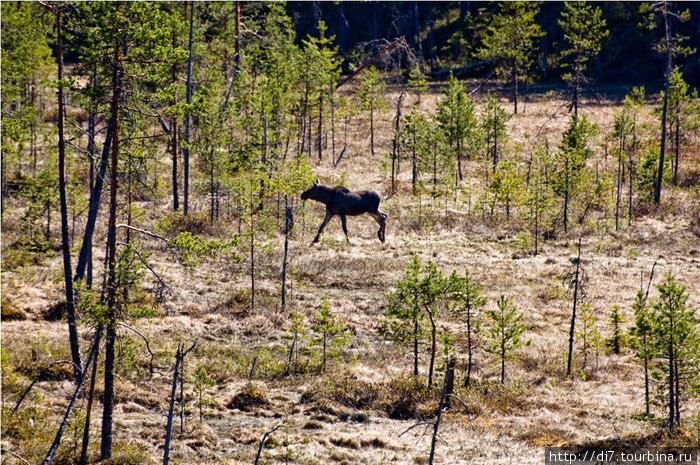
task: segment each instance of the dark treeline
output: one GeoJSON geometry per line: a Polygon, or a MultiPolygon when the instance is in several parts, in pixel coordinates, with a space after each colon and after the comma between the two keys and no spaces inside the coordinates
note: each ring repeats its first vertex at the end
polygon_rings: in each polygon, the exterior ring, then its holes
{"type": "MultiPolygon", "coordinates": [[[[376,41],[404,36],[412,49],[422,54],[427,73],[479,62],[476,53],[482,46],[483,31],[500,5],[495,2],[287,2],[287,13],[292,19],[298,41],[315,33],[319,19],[326,20],[329,35],[335,35],[340,53],[356,62],[364,45],[376,41]]],[[[659,28],[652,30],[643,26],[646,14],[640,11],[641,2],[596,2],[610,31],[599,55],[590,70],[593,78],[600,84],[643,84],[653,87],[661,87],[664,63],[662,55],[652,51],[654,43],[662,37],[664,31],[659,28]]],[[[536,81],[554,83],[561,81],[561,72],[558,68],[564,35],[558,21],[565,2],[542,2],[536,20],[545,34],[540,41],[536,81]]],[[[677,10],[690,9],[690,20],[674,25],[674,33],[687,37],[689,46],[697,48],[700,43],[700,2],[680,2],[677,10]]],[[[700,84],[700,60],[696,54],[678,61],[688,81],[693,86],[700,84]]],[[[484,77],[490,70],[484,66],[472,70],[470,76],[484,77]]]]}

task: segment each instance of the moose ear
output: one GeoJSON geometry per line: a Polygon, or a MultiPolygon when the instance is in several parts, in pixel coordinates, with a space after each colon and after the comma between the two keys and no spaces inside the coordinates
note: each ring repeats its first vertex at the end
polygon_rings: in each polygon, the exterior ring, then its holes
{"type": "Polygon", "coordinates": [[[318,179],[317,178],[314,182],[314,186],[316,186],[320,184],[320,180],[318,179]]]}

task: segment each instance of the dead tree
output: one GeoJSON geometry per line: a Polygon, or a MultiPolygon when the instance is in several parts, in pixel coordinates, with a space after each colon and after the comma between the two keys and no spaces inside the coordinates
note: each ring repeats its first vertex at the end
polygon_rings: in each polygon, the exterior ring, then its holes
{"type": "Polygon", "coordinates": [[[393,142],[392,153],[392,162],[391,185],[391,195],[393,195],[395,191],[395,181],[398,176],[399,168],[400,146],[399,136],[400,130],[401,107],[405,92],[402,92],[398,99],[395,120],[395,125],[393,142]]]}
{"type": "Polygon", "coordinates": [[[77,367],[71,361],[67,360],[58,360],[50,364],[40,372],[38,376],[34,379],[19,398],[16,403],[13,409],[9,414],[10,418],[19,408],[21,404],[27,396],[36,383],[42,380],[46,374],[50,372],[51,368],[57,365],[62,364],[73,364],[74,371],[77,367]]]}
{"type": "Polygon", "coordinates": [[[443,412],[450,407],[450,399],[454,397],[452,393],[454,385],[454,370],[456,362],[455,358],[451,357],[448,363],[440,401],[438,409],[436,413],[436,417],[435,421],[420,422],[410,427],[399,435],[400,436],[419,426],[433,426],[433,433],[431,442],[431,446],[429,458],[429,465],[433,465],[437,440],[438,438],[442,439],[439,435],[439,428],[441,421],[443,412]]]}
{"type": "Polygon", "coordinates": [[[98,333],[85,366],[85,369],[82,371],[75,390],[73,394],[52,444],[42,464],[43,465],[49,465],[53,459],[56,451],[59,445],[64,431],[68,424],[69,419],[85,380],[91,363],[95,361],[99,346],[100,338],[98,333]]]}
{"type": "Polygon", "coordinates": [[[180,373],[180,367],[185,357],[190,351],[194,349],[198,341],[198,337],[189,349],[183,351],[184,347],[183,344],[179,344],[176,353],[176,360],[172,384],[169,408],[167,421],[163,465],[167,465],[169,461],[170,447],[172,436],[174,410],[174,406],[177,390],[178,381],[180,373]]]}
{"type": "Polygon", "coordinates": [[[277,430],[284,426],[284,424],[283,423],[275,426],[272,430],[265,432],[259,443],[259,445],[255,461],[255,465],[257,465],[261,455],[264,444],[267,438],[273,433],[277,430]]]}
{"type": "MultiPolygon", "coordinates": [[[[97,374],[97,363],[93,363],[92,370],[88,394],[88,398],[85,415],[85,421],[82,442],[81,454],[79,462],[79,465],[87,465],[87,455],[89,443],[89,434],[91,419],[91,415],[94,396],[94,391],[97,374]]],[[[97,351],[94,358],[97,358],[99,353],[99,344],[102,332],[102,328],[101,326],[97,328],[96,339],[97,351]]]]}
{"type": "Polygon", "coordinates": [[[289,235],[293,226],[293,215],[292,208],[288,206],[287,197],[285,194],[285,234],[284,251],[282,269],[281,309],[284,313],[286,306],[286,278],[288,262],[288,243],[289,235]]]}
{"type": "Polygon", "coordinates": [[[571,270],[565,275],[565,279],[568,283],[568,289],[573,288],[573,307],[570,327],[569,340],[569,345],[567,361],[567,376],[570,376],[572,363],[574,338],[577,304],[579,300],[582,300],[585,295],[583,283],[588,279],[585,271],[581,266],[581,237],[579,237],[578,246],[578,255],[572,268],[576,271],[571,270]]]}
{"type": "Polygon", "coordinates": [[[365,69],[375,63],[386,54],[387,54],[398,47],[400,47],[410,53],[410,48],[402,35],[401,37],[388,44],[369,60],[364,63],[348,76],[336,85],[336,89],[337,89],[354,78],[365,69]]]}

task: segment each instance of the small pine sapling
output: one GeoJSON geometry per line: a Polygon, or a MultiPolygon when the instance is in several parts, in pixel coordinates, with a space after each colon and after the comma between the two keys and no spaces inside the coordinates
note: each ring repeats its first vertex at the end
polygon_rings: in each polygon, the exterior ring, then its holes
{"type": "Polygon", "coordinates": [[[598,330],[595,315],[589,304],[584,304],[581,308],[581,320],[579,328],[576,332],[576,336],[580,341],[580,349],[583,360],[581,370],[581,374],[584,379],[586,375],[585,371],[587,367],[589,354],[595,351],[596,357],[596,370],[598,367],[598,351],[601,341],[601,336],[598,330]]]}
{"type": "Polygon", "coordinates": [[[659,394],[662,401],[666,404],[668,413],[668,425],[671,435],[681,423],[681,390],[691,390],[700,375],[700,338],[697,332],[696,310],[686,307],[689,296],[685,286],[677,284],[674,276],[669,272],[664,283],[656,286],[660,294],[652,304],[651,321],[651,330],[656,362],[652,370],[652,376],[659,381],[659,394]]]}
{"type": "Polygon", "coordinates": [[[347,344],[350,333],[346,326],[341,322],[336,320],[336,316],[331,313],[328,298],[324,296],[321,306],[321,310],[317,313],[316,318],[317,323],[311,326],[312,330],[317,333],[316,337],[312,338],[311,343],[315,346],[321,346],[322,350],[322,371],[326,372],[327,359],[338,354],[339,348],[347,344]]]}
{"type": "Polygon", "coordinates": [[[291,344],[289,350],[286,372],[288,374],[291,372],[292,368],[296,368],[298,361],[298,356],[301,344],[306,338],[305,334],[306,330],[303,316],[298,312],[296,311],[291,314],[291,321],[289,326],[285,328],[285,332],[282,337],[285,339],[291,340],[291,344]]]}
{"type": "Polygon", "coordinates": [[[492,324],[487,327],[486,334],[487,343],[485,350],[498,358],[500,365],[500,380],[503,385],[506,375],[506,361],[512,357],[515,350],[522,346],[520,338],[526,328],[522,322],[523,314],[518,311],[517,307],[511,301],[502,294],[497,301],[498,309],[494,310],[489,309],[485,310],[485,315],[492,324]]]}
{"type": "Polygon", "coordinates": [[[651,331],[652,327],[651,317],[647,303],[647,299],[643,291],[639,290],[637,294],[633,305],[633,309],[635,313],[635,326],[630,329],[631,340],[630,340],[632,348],[636,357],[644,361],[645,396],[645,412],[646,416],[650,416],[650,387],[649,364],[653,355],[652,339],[652,335],[651,331]]]}
{"type": "Polygon", "coordinates": [[[469,386],[473,367],[473,357],[477,339],[480,329],[481,318],[480,311],[486,303],[487,299],[481,295],[479,286],[472,278],[469,270],[465,270],[464,277],[459,276],[454,271],[450,277],[451,285],[450,299],[452,303],[451,311],[462,320],[466,322],[467,352],[467,373],[464,382],[465,387],[469,386]]]}
{"type": "Polygon", "coordinates": [[[607,340],[607,346],[612,350],[614,354],[620,354],[623,348],[627,343],[627,339],[625,334],[621,327],[625,321],[624,317],[620,312],[620,306],[616,304],[612,306],[612,311],[609,317],[609,324],[612,330],[612,337],[607,340]]]}
{"type": "Polygon", "coordinates": [[[216,384],[215,380],[209,377],[205,365],[201,362],[197,364],[192,380],[193,386],[198,395],[199,418],[201,423],[203,420],[203,408],[205,401],[203,394],[207,389],[212,387],[216,384]]]}

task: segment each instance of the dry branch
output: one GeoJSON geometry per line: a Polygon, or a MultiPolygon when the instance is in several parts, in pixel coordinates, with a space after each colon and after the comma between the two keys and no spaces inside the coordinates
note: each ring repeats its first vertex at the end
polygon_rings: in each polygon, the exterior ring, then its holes
{"type": "Polygon", "coordinates": [[[154,365],[153,363],[154,355],[150,348],[149,342],[147,338],[140,332],[134,328],[122,322],[118,322],[118,326],[121,326],[131,331],[141,337],[144,341],[148,352],[150,356],[150,374],[152,378],[154,371],[154,365]]]}
{"type": "Polygon", "coordinates": [[[140,228],[137,228],[127,224],[117,224],[116,227],[117,229],[122,228],[124,228],[132,230],[149,236],[167,242],[165,243],[169,242],[169,240],[163,236],[160,235],[140,228]]]}
{"type": "Polygon", "coordinates": [[[53,366],[61,364],[71,364],[74,368],[78,368],[72,361],[68,360],[59,360],[54,362],[53,362],[43,369],[27,388],[17,401],[13,409],[10,414],[10,417],[17,411],[23,401],[29,393],[35,384],[40,381],[43,377],[53,366]]]}
{"type": "Polygon", "coordinates": [[[283,423],[276,425],[273,429],[267,432],[266,431],[260,441],[256,458],[255,463],[255,465],[257,465],[266,439],[273,433],[280,428],[284,426],[284,423],[283,423]]]}
{"type": "Polygon", "coordinates": [[[9,454],[17,458],[27,465],[31,465],[30,464],[25,458],[18,454],[10,450],[4,449],[0,449],[0,454],[9,454]]]}

